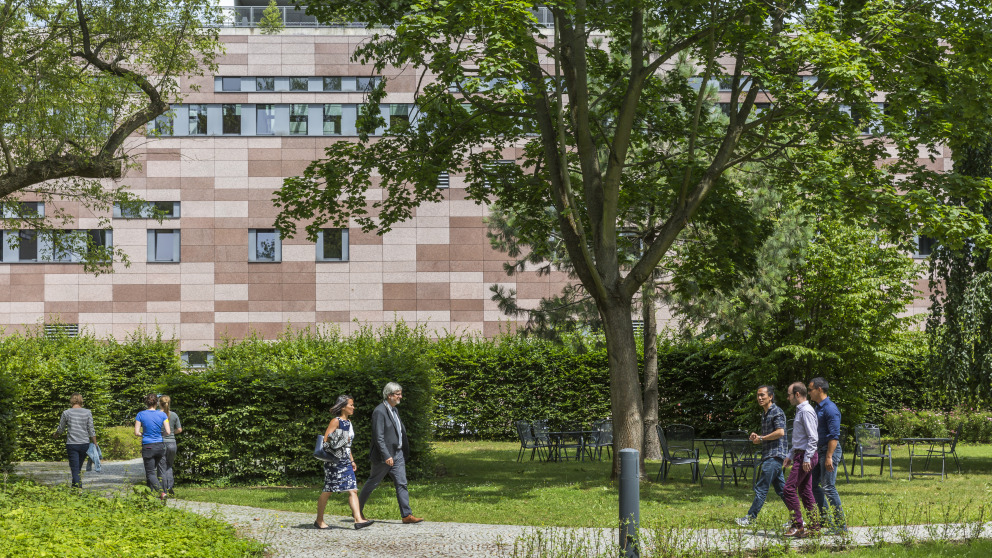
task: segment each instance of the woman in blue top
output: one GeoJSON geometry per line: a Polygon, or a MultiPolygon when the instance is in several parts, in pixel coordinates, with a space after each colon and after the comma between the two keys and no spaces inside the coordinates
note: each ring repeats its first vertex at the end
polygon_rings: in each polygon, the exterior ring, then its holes
{"type": "Polygon", "coordinates": [[[166,455],[163,434],[170,435],[171,431],[167,415],[163,412],[156,409],[158,398],[156,394],[148,394],[144,400],[146,410],[139,412],[136,417],[135,428],[135,435],[142,438],[142,448],[141,452],[146,476],[147,483],[152,490],[158,492],[160,499],[164,501],[167,495],[162,488],[161,479],[166,478],[166,455]]]}

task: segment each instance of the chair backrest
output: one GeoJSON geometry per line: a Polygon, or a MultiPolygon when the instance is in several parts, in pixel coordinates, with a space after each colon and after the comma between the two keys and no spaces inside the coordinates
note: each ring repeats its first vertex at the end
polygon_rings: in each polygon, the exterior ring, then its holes
{"type": "Polygon", "coordinates": [[[962,429],[962,426],[959,426],[957,430],[955,431],[949,451],[954,452],[959,439],[960,433],[962,429]]]}
{"type": "Polygon", "coordinates": [[[665,434],[671,447],[684,448],[692,449],[694,446],[694,427],[683,424],[672,424],[665,427],[665,434]]]}
{"type": "Polygon", "coordinates": [[[540,441],[545,442],[549,441],[549,429],[547,425],[547,421],[543,420],[536,420],[531,423],[533,434],[536,439],[540,441]]]}
{"type": "Polygon", "coordinates": [[[741,430],[726,430],[721,433],[723,449],[726,454],[731,454],[731,459],[737,459],[737,456],[746,454],[748,450],[748,446],[752,445],[748,437],[748,432],[741,430]]]}
{"type": "Polygon", "coordinates": [[[665,460],[670,461],[669,448],[666,436],[665,435],[664,429],[659,423],[656,428],[658,435],[659,441],[662,451],[663,456],[665,460]]]}
{"type": "Polygon", "coordinates": [[[786,430],[786,436],[789,456],[791,457],[793,446],[792,439],[793,441],[793,427],[789,426],[786,430]]]}
{"type": "Polygon", "coordinates": [[[870,423],[863,423],[855,426],[855,439],[862,455],[867,456],[880,456],[882,453],[882,446],[881,442],[880,429],[877,425],[870,423]]]}
{"type": "Polygon", "coordinates": [[[612,426],[612,421],[609,419],[601,419],[593,422],[593,428],[591,429],[598,431],[597,445],[605,446],[606,445],[612,445],[613,441],[612,426]]]}
{"type": "Polygon", "coordinates": [[[526,421],[516,421],[515,424],[520,441],[525,443],[529,442],[533,442],[535,438],[532,432],[531,423],[526,421]]]}
{"type": "Polygon", "coordinates": [[[843,448],[847,439],[848,435],[848,427],[843,425],[840,427],[838,444],[843,448]]]}

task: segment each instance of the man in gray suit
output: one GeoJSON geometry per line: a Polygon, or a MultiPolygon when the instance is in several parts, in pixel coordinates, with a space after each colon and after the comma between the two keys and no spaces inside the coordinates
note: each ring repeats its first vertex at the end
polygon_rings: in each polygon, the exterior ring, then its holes
{"type": "Polygon", "coordinates": [[[374,409],[371,422],[372,442],[370,455],[371,461],[371,472],[359,495],[359,506],[362,511],[369,497],[387,474],[393,479],[397,494],[397,498],[403,523],[418,523],[424,520],[414,516],[410,507],[405,466],[405,457],[409,451],[406,433],[395,406],[402,400],[402,387],[397,383],[389,381],[383,389],[383,402],[374,409]]]}

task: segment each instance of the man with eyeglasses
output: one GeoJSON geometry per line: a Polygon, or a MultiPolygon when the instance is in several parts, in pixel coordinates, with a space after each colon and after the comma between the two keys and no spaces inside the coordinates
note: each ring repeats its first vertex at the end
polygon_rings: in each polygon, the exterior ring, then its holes
{"type": "MultiPolygon", "coordinates": [[[[807,388],[803,382],[796,382],[788,387],[789,402],[796,407],[796,414],[793,425],[792,454],[783,464],[787,468],[794,463],[785,485],[783,497],[787,508],[792,512],[793,520],[790,528],[785,532],[783,536],[800,538],[804,536],[806,531],[800,506],[800,499],[810,519],[816,516],[816,506],[812,491],[812,472],[818,464],[817,444],[818,440],[818,428],[816,414],[807,400],[807,388]]],[[[810,524],[810,529],[815,531],[819,528],[814,519],[810,524]]]]}
{"type": "Polygon", "coordinates": [[[764,505],[770,485],[774,487],[776,494],[782,498],[785,481],[782,464],[788,456],[788,445],[785,437],[786,419],[785,412],[774,403],[774,388],[769,385],[762,385],[757,390],[756,396],[757,402],[763,410],[761,421],[761,435],[752,432],[749,438],[752,443],[762,445],[762,459],[758,467],[759,475],[754,486],[755,496],[747,516],[735,519],[738,525],[744,527],[754,521],[764,505]]]}
{"type": "Polygon", "coordinates": [[[839,443],[841,416],[839,409],[828,396],[829,384],[822,376],[811,380],[808,386],[809,399],[815,404],[818,426],[818,456],[819,466],[814,469],[812,476],[812,490],[822,518],[827,521],[833,531],[840,532],[847,530],[840,498],[836,488],[837,466],[842,458],[842,449],[839,443]]]}

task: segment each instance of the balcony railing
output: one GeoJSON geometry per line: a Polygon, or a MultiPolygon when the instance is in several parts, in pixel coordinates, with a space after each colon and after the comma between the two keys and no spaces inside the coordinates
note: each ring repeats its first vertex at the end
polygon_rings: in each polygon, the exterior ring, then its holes
{"type": "MultiPolygon", "coordinates": [[[[285,27],[299,27],[363,28],[367,25],[362,22],[338,22],[326,24],[318,22],[316,17],[305,14],[306,6],[297,7],[277,6],[285,27]]],[[[220,27],[240,27],[251,28],[258,27],[260,22],[267,7],[249,6],[238,6],[234,7],[220,7],[222,15],[220,27]]],[[[553,27],[553,18],[549,9],[545,7],[539,7],[534,11],[540,26],[548,28],[553,27]]]]}

